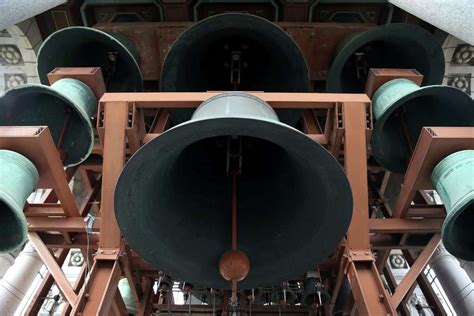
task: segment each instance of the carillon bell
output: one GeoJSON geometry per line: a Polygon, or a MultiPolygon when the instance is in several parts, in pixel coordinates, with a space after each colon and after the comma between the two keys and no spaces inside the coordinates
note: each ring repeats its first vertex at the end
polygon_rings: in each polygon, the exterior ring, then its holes
{"type": "Polygon", "coordinates": [[[97,107],[97,101],[91,89],[79,80],[66,78],[57,81],[51,86],[32,84],[21,85],[7,90],[4,95],[0,97],[0,126],[48,126],[54,141],[63,157],[62,158],[64,166],[73,166],[81,163],[90,155],[94,142],[94,132],[91,121],[97,107]]]}
{"type": "Polygon", "coordinates": [[[474,102],[469,95],[455,88],[446,86],[433,86],[419,87],[413,81],[406,79],[394,79],[381,86],[375,93],[372,99],[375,122],[371,140],[373,154],[378,163],[388,170],[397,173],[404,173],[407,167],[421,131],[423,127],[438,126],[452,126],[459,127],[474,126],[474,102]]]}
{"type": "MultiPolygon", "coordinates": [[[[193,25],[182,33],[174,43],[168,52],[163,64],[160,82],[160,90],[168,92],[177,91],[195,92],[216,91],[230,91],[235,90],[246,91],[285,92],[308,92],[310,87],[309,72],[303,55],[295,41],[280,27],[260,17],[248,14],[238,13],[226,13],[209,17],[193,25]]],[[[292,125],[296,124],[301,115],[301,110],[277,110],[278,116],[282,122],[292,125]]],[[[190,119],[193,113],[193,109],[169,109],[172,123],[178,124],[190,119]]]]}
{"type": "Polygon", "coordinates": [[[18,153],[7,150],[0,150],[0,253],[8,253],[16,250],[27,240],[27,224],[23,209],[29,195],[34,191],[39,180],[39,174],[34,164],[25,157],[18,153]]]}
{"type": "Polygon", "coordinates": [[[447,215],[442,227],[442,238],[445,248],[453,255],[458,258],[469,261],[474,261],[474,236],[473,232],[474,222],[474,150],[464,150],[452,154],[446,157],[437,164],[432,173],[431,179],[434,186],[441,199],[444,203],[447,215]]]}
{"type": "Polygon", "coordinates": [[[103,74],[107,92],[139,92],[143,90],[143,80],[139,66],[139,56],[132,43],[122,35],[117,33],[106,33],[96,29],[85,27],[76,26],[61,29],[55,32],[45,39],[38,53],[37,64],[38,75],[42,84],[48,84],[47,74],[57,67],[100,67],[103,74]]]}
{"type": "MultiPolygon", "coordinates": [[[[141,148],[127,163],[117,183],[115,194],[115,214],[122,233],[131,247],[150,263],[176,278],[211,288],[228,289],[231,285],[219,274],[220,262],[229,249],[237,250],[249,259],[248,274],[237,284],[239,289],[249,289],[281,283],[309,270],[332,253],[346,232],[352,215],[352,195],[348,181],[339,163],[326,149],[297,130],[280,122],[272,108],[263,101],[249,94],[233,92],[220,94],[205,101],[195,112],[191,120],[170,129],[141,148]]],[[[234,262],[240,265],[242,256],[237,256],[234,262]]]]}
{"type": "Polygon", "coordinates": [[[432,34],[418,26],[409,24],[395,23],[376,27],[369,30],[351,35],[340,44],[327,75],[326,84],[326,91],[336,93],[340,92],[349,93],[364,93],[369,68],[388,68],[415,69],[425,76],[421,85],[428,85],[441,84],[444,74],[444,57],[442,49],[432,34]]]}

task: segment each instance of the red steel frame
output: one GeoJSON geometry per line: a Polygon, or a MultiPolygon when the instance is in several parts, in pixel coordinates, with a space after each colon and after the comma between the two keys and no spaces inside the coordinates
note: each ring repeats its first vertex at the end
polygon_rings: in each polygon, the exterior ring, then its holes
{"type": "MultiPolygon", "coordinates": [[[[37,300],[55,282],[69,304],[65,314],[82,315],[125,315],[126,309],[117,289],[119,279],[125,274],[132,285],[132,292],[140,315],[148,315],[152,307],[151,280],[146,276],[156,276],[152,268],[146,266],[123,242],[114,215],[113,196],[116,182],[124,165],[127,153],[132,153],[148,140],[165,131],[168,118],[166,108],[193,108],[217,93],[105,93],[99,102],[98,128],[101,145],[96,146],[96,152],[103,154],[103,161],[96,163],[89,161],[78,167],[84,175],[91,170],[102,174],[101,184],[87,179],[89,191],[86,206],[77,207],[67,184],[78,168],[64,171],[48,130],[43,127],[0,127],[0,148],[18,151],[32,160],[41,172],[40,187],[54,189],[41,205],[27,205],[25,212],[29,225],[29,235],[49,271],[28,310],[28,315],[33,315],[41,305],[37,300]],[[65,257],[64,249],[85,247],[83,219],[99,190],[101,199],[100,216],[93,229],[100,230],[99,238],[91,236],[97,244],[91,273],[85,281],[83,276],[74,287],[68,283],[60,266],[65,257]],[[150,134],[144,132],[143,109],[160,109],[150,134]],[[139,270],[141,275],[137,276],[132,270],[139,270]],[[58,232],[63,235],[55,235],[45,232],[58,232]],[[70,233],[77,233],[70,239],[70,233]],[[52,248],[59,250],[52,254],[52,248]]],[[[331,312],[344,275],[349,279],[354,297],[354,303],[360,315],[395,315],[398,306],[416,282],[438,243],[442,218],[427,218],[439,209],[426,209],[424,213],[410,205],[417,190],[430,189],[429,174],[436,163],[449,153],[462,149],[474,148],[474,128],[424,128],[405,177],[405,184],[393,212],[393,218],[371,220],[368,215],[368,187],[367,174],[368,142],[372,126],[370,99],[364,94],[272,93],[252,93],[276,108],[305,108],[303,123],[307,136],[321,143],[338,158],[341,154],[342,143],[344,166],[353,191],[354,204],[353,217],[347,235],[331,265],[334,276],[329,282],[333,290],[333,300],[324,308],[327,313],[331,312]],[[380,243],[368,233],[384,235],[412,233],[433,233],[431,240],[413,262],[410,270],[392,296],[383,286],[371,245],[380,243]],[[321,127],[313,117],[321,114],[327,117],[326,126],[321,127]],[[417,211],[417,217],[406,217],[417,211]]],[[[384,249],[403,248],[400,244],[389,244],[384,249]]]]}

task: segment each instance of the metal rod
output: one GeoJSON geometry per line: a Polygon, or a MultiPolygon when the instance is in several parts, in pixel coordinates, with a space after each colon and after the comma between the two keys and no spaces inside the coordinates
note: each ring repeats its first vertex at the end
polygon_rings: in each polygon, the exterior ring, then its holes
{"type": "Polygon", "coordinates": [[[237,174],[233,172],[232,177],[232,249],[235,250],[237,249],[237,182],[237,174]]]}

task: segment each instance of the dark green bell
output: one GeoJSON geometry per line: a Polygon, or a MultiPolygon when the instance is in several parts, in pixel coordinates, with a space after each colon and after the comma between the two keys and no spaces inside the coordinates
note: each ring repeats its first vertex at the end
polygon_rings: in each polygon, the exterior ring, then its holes
{"type": "MultiPolygon", "coordinates": [[[[303,55],[295,41],[280,27],[260,17],[248,14],[238,13],[226,13],[209,17],[194,24],[180,35],[168,52],[163,64],[160,81],[160,90],[168,92],[177,91],[195,92],[214,91],[234,91],[297,92],[308,92],[310,87],[309,74],[307,65],[303,55]]],[[[295,125],[301,116],[301,110],[276,110],[280,121],[290,125],[295,125]]],[[[193,113],[193,109],[169,109],[172,123],[178,124],[190,119],[193,113]]]]}
{"type": "Polygon", "coordinates": [[[97,102],[93,92],[89,87],[80,81],[73,79],[66,78],[57,81],[51,86],[32,84],[21,85],[7,90],[4,95],[0,97],[0,126],[39,126],[44,125],[48,126],[54,141],[64,155],[63,164],[69,166],[80,164],[90,155],[94,142],[94,132],[90,118],[96,112],[97,102]]]}
{"type": "Polygon", "coordinates": [[[441,199],[444,203],[447,215],[442,227],[442,239],[445,247],[451,254],[458,258],[469,261],[474,261],[474,235],[473,231],[474,223],[474,150],[464,150],[452,154],[441,160],[433,170],[431,179],[434,186],[441,199]]]}
{"type": "Polygon", "coordinates": [[[365,91],[366,77],[370,68],[388,68],[415,69],[424,76],[422,85],[441,84],[444,74],[444,55],[440,45],[433,35],[419,26],[408,24],[395,23],[376,27],[369,30],[351,35],[339,45],[334,59],[327,75],[326,88],[327,92],[361,93],[365,91]]]}
{"type": "Polygon", "coordinates": [[[93,28],[76,26],[60,29],[49,36],[43,43],[38,53],[37,64],[38,75],[42,84],[48,84],[47,74],[57,67],[101,67],[107,92],[139,92],[143,90],[143,81],[140,69],[138,64],[139,60],[139,56],[131,42],[122,35],[115,33],[106,33],[93,28]]]}
{"type": "Polygon", "coordinates": [[[7,253],[17,250],[25,241],[27,237],[27,224],[23,209],[28,196],[34,191],[39,180],[39,175],[37,170],[33,163],[25,157],[15,152],[7,150],[0,150],[0,253],[7,253]]]}
{"type": "Polygon", "coordinates": [[[218,266],[220,258],[231,246],[232,177],[228,176],[229,158],[242,157],[235,166],[241,170],[237,180],[237,247],[249,257],[250,271],[244,280],[237,284],[241,290],[276,284],[296,277],[315,266],[333,252],[346,232],[352,215],[352,197],[349,183],[338,161],[322,146],[294,128],[280,122],[272,108],[265,102],[248,94],[235,92],[220,94],[204,102],[195,112],[191,120],[170,129],[141,148],[127,163],[117,183],[115,194],[115,214],[122,233],[131,247],[154,266],[176,278],[216,289],[229,288],[230,284],[221,277],[218,266]],[[240,152],[229,151],[229,146],[240,152]]]}
{"type": "Polygon", "coordinates": [[[405,172],[423,127],[438,126],[474,126],[474,102],[469,95],[455,88],[446,86],[433,86],[419,87],[412,81],[405,79],[395,79],[384,84],[377,90],[372,99],[373,113],[376,120],[371,139],[372,152],[378,163],[392,172],[401,173],[405,172]]]}

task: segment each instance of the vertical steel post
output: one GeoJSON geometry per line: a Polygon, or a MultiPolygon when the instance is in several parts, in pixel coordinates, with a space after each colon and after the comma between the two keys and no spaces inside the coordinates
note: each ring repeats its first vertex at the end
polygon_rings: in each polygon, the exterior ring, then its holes
{"type": "Polygon", "coordinates": [[[345,270],[351,286],[357,308],[360,315],[396,315],[395,309],[391,304],[390,298],[382,283],[381,278],[375,264],[375,260],[370,249],[369,232],[368,191],[366,141],[367,117],[367,105],[363,103],[355,103],[347,102],[343,104],[344,146],[345,168],[352,190],[354,203],[352,220],[347,234],[348,246],[345,270]]]}

